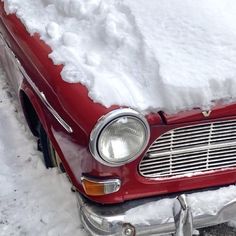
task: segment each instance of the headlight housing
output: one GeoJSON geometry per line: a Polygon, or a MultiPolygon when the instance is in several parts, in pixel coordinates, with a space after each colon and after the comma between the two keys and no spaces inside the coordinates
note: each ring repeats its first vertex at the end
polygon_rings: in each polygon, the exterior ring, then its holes
{"type": "Polygon", "coordinates": [[[142,153],[146,146],[149,140],[150,133],[149,126],[144,116],[137,112],[131,109],[119,109],[111,112],[99,120],[97,124],[93,130],[90,137],[90,148],[91,152],[96,159],[100,162],[106,165],[111,166],[118,166],[123,165],[130,162],[136,158],[142,153]]]}

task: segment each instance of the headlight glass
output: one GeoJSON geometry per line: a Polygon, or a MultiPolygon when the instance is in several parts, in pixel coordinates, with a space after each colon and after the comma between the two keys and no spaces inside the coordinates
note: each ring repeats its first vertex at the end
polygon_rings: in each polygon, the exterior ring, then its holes
{"type": "Polygon", "coordinates": [[[100,156],[103,160],[112,164],[112,163],[116,165],[125,163],[137,157],[144,148],[147,142],[148,137],[148,133],[147,126],[143,122],[143,121],[136,117],[128,116],[124,116],[115,119],[106,125],[101,132],[98,138],[97,142],[97,146],[98,152],[100,156]]]}

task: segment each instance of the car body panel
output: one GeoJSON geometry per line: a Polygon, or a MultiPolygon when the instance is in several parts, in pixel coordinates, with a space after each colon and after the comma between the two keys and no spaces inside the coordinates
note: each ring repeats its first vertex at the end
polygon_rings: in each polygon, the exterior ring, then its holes
{"type": "Polygon", "coordinates": [[[225,104],[221,102],[222,103],[219,102],[217,106],[215,106],[212,110],[208,110],[194,109],[190,111],[183,112],[171,115],[163,113],[162,112],[162,117],[163,117],[166,124],[178,124],[190,122],[205,121],[209,120],[210,117],[211,121],[213,119],[218,119],[222,118],[226,119],[230,119],[231,116],[236,114],[236,108],[235,103],[229,104],[225,104]]]}

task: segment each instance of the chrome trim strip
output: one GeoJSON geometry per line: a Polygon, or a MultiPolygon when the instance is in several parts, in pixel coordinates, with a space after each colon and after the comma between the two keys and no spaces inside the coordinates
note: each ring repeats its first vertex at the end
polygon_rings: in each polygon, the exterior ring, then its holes
{"type": "Polygon", "coordinates": [[[0,33],[0,38],[4,44],[3,44],[4,46],[6,42],[5,41],[1,32],[0,33]]]}
{"type": "Polygon", "coordinates": [[[68,133],[73,133],[73,130],[61,117],[50,104],[46,98],[45,94],[42,91],[41,93],[40,91],[41,99],[51,113],[55,118],[64,128],[68,133]]]}
{"type": "Polygon", "coordinates": [[[17,63],[20,70],[23,75],[29,83],[36,93],[40,99],[47,108],[51,113],[54,117],[68,133],[73,133],[73,130],[64,120],[51,105],[48,101],[44,93],[39,91],[39,89],[37,87],[27,74],[26,72],[17,58],[16,59],[17,63]]]}
{"type": "Polygon", "coordinates": [[[54,117],[68,133],[73,133],[73,131],[72,129],[61,117],[50,104],[47,100],[45,95],[44,93],[39,91],[35,84],[33,82],[22,70],[24,68],[20,68],[21,71],[26,78],[26,79],[32,87],[40,99],[47,108],[51,113],[54,117]]]}
{"type": "Polygon", "coordinates": [[[128,163],[134,160],[135,159],[143,152],[147,145],[149,141],[150,135],[150,128],[148,123],[145,117],[140,113],[132,109],[128,108],[119,108],[121,109],[114,110],[105,115],[100,118],[90,134],[90,141],[89,145],[90,151],[95,159],[101,163],[107,166],[114,167],[123,165],[128,163]],[[113,162],[109,162],[105,160],[100,156],[98,151],[97,148],[97,144],[99,136],[104,128],[111,122],[122,117],[132,117],[142,122],[146,130],[146,135],[147,137],[143,146],[139,153],[138,153],[132,158],[127,161],[117,163],[113,162]]]}
{"type": "Polygon", "coordinates": [[[5,44],[5,49],[9,51],[7,52],[10,52],[13,58],[15,58],[15,61],[20,71],[24,77],[31,86],[38,96],[43,103],[51,113],[54,117],[68,133],[73,133],[73,130],[63,119],[56,111],[51,105],[46,98],[45,94],[44,93],[39,91],[39,90],[35,84],[30,78],[23,67],[18,59],[14,53],[3,38],[1,33],[0,35],[3,40],[5,44]]]}
{"type": "Polygon", "coordinates": [[[195,147],[187,148],[183,150],[175,150],[158,153],[153,153],[155,154],[149,153],[147,153],[147,155],[149,158],[153,158],[161,156],[180,154],[184,154],[188,152],[203,151],[204,151],[211,148],[211,149],[215,149],[219,148],[235,146],[236,145],[236,141],[232,141],[234,142],[222,143],[218,144],[214,144],[210,145],[211,144],[205,145],[203,145],[199,147],[195,147]]]}

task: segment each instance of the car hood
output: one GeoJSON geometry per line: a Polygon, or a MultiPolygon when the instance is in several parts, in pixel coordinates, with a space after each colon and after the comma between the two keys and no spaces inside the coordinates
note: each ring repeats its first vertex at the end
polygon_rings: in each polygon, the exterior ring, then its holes
{"type": "Polygon", "coordinates": [[[176,114],[168,114],[162,111],[160,112],[159,113],[162,118],[164,123],[169,125],[174,124],[186,123],[191,122],[202,121],[206,120],[207,121],[213,119],[227,118],[228,117],[229,119],[235,116],[236,114],[236,103],[233,103],[229,104],[219,104],[211,109],[207,110],[203,110],[198,108],[190,110],[190,111],[181,112],[176,114]]]}

